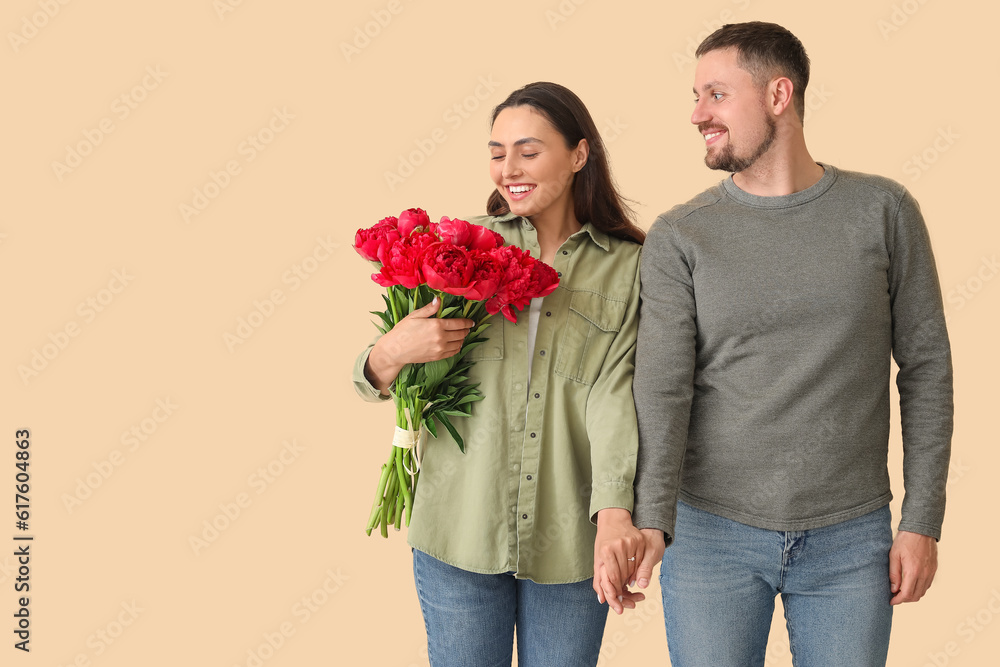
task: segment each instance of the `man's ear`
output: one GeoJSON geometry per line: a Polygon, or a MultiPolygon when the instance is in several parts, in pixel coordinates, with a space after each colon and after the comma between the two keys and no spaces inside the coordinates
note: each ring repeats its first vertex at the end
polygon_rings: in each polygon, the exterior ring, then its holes
{"type": "Polygon", "coordinates": [[[766,101],[769,109],[776,117],[784,114],[791,106],[794,113],[793,97],[794,89],[794,85],[788,77],[778,77],[769,83],[766,101]]]}

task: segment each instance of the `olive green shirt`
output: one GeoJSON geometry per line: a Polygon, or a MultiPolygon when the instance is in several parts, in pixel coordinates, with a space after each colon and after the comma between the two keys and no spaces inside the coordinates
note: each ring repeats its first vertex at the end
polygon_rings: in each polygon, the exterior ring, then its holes
{"type": "MultiPolygon", "coordinates": [[[[486,399],[474,404],[472,417],[452,420],[466,443],[464,455],[442,427],[438,439],[428,435],[407,538],[411,546],[453,566],[479,573],[511,573],[539,583],[570,583],[592,578],[596,512],[606,508],[632,509],[638,436],[632,389],[639,300],[639,245],[609,236],[587,224],[558,249],[553,267],[560,273],[560,286],[542,301],[529,384],[528,310],[520,311],[516,326],[497,313],[487,330],[488,340],[469,354],[476,361],[469,380],[478,384],[486,399]]],[[[536,232],[529,220],[510,214],[502,217],[483,216],[469,221],[495,229],[506,241],[540,256],[536,232]]],[[[352,376],[357,393],[368,400],[384,399],[363,374],[371,345],[358,358],[352,376]]]]}

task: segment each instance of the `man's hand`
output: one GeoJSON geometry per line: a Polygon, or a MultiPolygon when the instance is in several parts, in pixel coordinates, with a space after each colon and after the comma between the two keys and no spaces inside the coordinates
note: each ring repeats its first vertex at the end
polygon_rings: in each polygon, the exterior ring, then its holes
{"type": "Polygon", "coordinates": [[[937,543],[933,537],[905,531],[899,531],[892,545],[889,556],[889,572],[891,591],[895,596],[890,600],[890,605],[897,605],[901,603],[918,601],[926,592],[932,583],[937,567],[937,543]]]}
{"type": "Polygon", "coordinates": [[[628,608],[634,608],[633,594],[628,593],[626,586],[631,582],[638,563],[642,561],[645,543],[642,534],[633,526],[630,513],[626,509],[616,508],[606,508],[597,513],[597,537],[595,541],[593,587],[601,603],[606,602],[616,613],[621,614],[625,607],[623,600],[627,599],[632,603],[628,608]]]}
{"type": "Polygon", "coordinates": [[[635,574],[635,580],[639,587],[643,589],[649,587],[655,565],[661,561],[665,550],[664,534],[661,530],[645,528],[641,530],[645,545],[644,554],[635,574]]]}

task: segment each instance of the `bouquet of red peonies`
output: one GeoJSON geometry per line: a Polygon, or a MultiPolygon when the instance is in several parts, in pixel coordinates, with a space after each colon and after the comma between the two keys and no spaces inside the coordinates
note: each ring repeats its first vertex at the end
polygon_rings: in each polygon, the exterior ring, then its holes
{"type": "Polygon", "coordinates": [[[449,420],[470,415],[473,403],[484,398],[477,386],[466,383],[473,362],[464,359],[469,351],[484,342],[489,317],[500,312],[510,321],[517,323],[515,309],[522,310],[532,299],[549,295],[559,285],[556,271],[517,246],[505,246],[503,237],[492,230],[463,220],[444,218],[433,224],[423,209],[408,209],[397,217],[388,217],[369,228],[356,231],[355,251],[380,269],[371,279],[386,288],[384,312],[372,311],[382,322],[376,326],[384,335],[407,315],[439,298],[438,318],[461,317],[475,321],[459,353],[445,360],[405,365],[390,388],[396,409],[396,428],[390,455],[382,470],[366,531],[368,535],[377,524],[384,538],[391,523],[398,531],[405,514],[405,524],[409,525],[425,430],[437,438],[439,425],[446,429],[464,453],[464,441],[449,420]]]}

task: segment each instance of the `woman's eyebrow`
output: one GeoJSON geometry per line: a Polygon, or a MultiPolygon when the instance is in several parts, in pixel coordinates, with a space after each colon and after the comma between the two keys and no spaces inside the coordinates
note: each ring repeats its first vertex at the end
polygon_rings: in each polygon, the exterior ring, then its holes
{"type": "MultiPolygon", "coordinates": [[[[529,143],[534,143],[545,144],[542,140],[532,137],[527,137],[518,140],[514,142],[514,146],[517,146],[529,143]]],[[[492,140],[488,142],[488,147],[500,147],[504,146],[500,143],[492,140]]]]}

